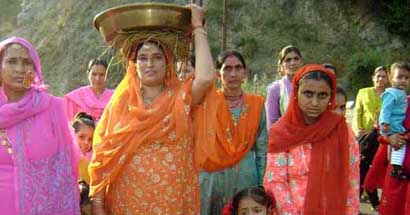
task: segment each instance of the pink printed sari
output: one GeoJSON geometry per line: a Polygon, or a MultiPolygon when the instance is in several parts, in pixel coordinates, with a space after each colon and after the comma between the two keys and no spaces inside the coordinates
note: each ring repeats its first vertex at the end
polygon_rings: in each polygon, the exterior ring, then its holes
{"type": "Polygon", "coordinates": [[[3,90],[0,94],[0,129],[5,131],[13,151],[12,154],[7,154],[5,146],[0,146],[0,156],[9,163],[2,165],[7,168],[0,168],[1,177],[7,176],[8,180],[2,181],[0,185],[3,190],[8,190],[12,193],[0,195],[0,202],[4,200],[12,205],[6,206],[0,203],[0,210],[2,214],[38,214],[51,215],[58,214],[67,215],[80,214],[79,207],[79,194],[77,186],[77,165],[79,157],[79,149],[74,143],[74,139],[67,120],[64,113],[62,100],[46,93],[41,74],[41,68],[38,54],[31,44],[22,38],[12,37],[0,43],[0,50],[8,44],[17,43],[28,49],[35,68],[35,80],[31,87],[18,102],[9,102],[3,90]]]}

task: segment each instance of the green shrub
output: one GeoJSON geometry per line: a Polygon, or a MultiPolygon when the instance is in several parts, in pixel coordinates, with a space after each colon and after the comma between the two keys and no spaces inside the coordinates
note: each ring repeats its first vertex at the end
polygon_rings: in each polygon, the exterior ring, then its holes
{"type": "Polygon", "coordinates": [[[387,1],[383,1],[382,4],[381,3],[383,12],[381,17],[383,22],[389,31],[389,32],[394,33],[399,35],[403,38],[408,40],[408,36],[410,33],[410,2],[407,0],[391,0],[387,1]]]}
{"type": "Polygon", "coordinates": [[[382,53],[373,50],[369,50],[359,53],[353,54],[347,62],[347,69],[345,79],[342,81],[345,88],[348,89],[349,98],[354,98],[357,93],[359,89],[366,87],[372,86],[372,78],[371,80],[372,73],[376,67],[382,65],[386,65],[385,59],[382,53]]]}

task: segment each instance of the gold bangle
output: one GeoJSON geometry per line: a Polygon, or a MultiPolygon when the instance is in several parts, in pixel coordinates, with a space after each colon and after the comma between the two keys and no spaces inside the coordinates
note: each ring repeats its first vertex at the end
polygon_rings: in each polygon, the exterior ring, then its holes
{"type": "Polygon", "coordinates": [[[90,200],[94,203],[96,203],[101,204],[105,201],[101,198],[94,198],[90,200]]]}
{"type": "Polygon", "coordinates": [[[205,27],[201,24],[197,24],[199,25],[195,25],[191,26],[193,27],[193,29],[199,28],[203,28],[205,27]]]}
{"type": "Polygon", "coordinates": [[[193,33],[193,35],[200,34],[205,35],[206,37],[207,33],[203,27],[196,27],[198,28],[194,28],[193,33]]]}

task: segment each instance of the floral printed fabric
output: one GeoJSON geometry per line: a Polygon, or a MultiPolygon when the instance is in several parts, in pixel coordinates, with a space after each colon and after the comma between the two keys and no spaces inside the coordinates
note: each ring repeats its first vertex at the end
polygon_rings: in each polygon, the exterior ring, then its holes
{"type": "MultiPolygon", "coordinates": [[[[278,214],[283,215],[299,215],[303,214],[305,196],[306,194],[307,180],[312,147],[311,145],[303,145],[293,149],[288,152],[274,154],[268,153],[267,167],[264,180],[264,188],[273,192],[276,201],[278,214]]],[[[347,199],[347,215],[357,215],[359,211],[359,148],[352,131],[349,131],[349,152],[350,156],[349,161],[350,170],[348,198],[347,199]]]]}
{"type": "Polygon", "coordinates": [[[164,144],[159,142],[141,145],[130,161],[124,165],[123,169],[120,174],[110,186],[106,203],[110,214],[119,214],[123,215],[130,214],[159,214],[164,215],[168,214],[177,215],[179,214],[184,215],[199,214],[199,188],[198,175],[193,166],[193,142],[191,137],[184,137],[176,144],[164,144]]]}
{"type": "MultiPolygon", "coordinates": [[[[248,187],[262,185],[264,173],[266,166],[267,142],[266,116],[263,109],[261,114],[261,118],[259,123],[258,134],[255,145],[252,148],[243,158],[240,162],[231,167],[229,167],[220,171],[210,173],[205,171],[201,172],[200,176],[201,194],[201,215],[206,215],[221,214],[224,206],[229,202],[236,193],[248,187]]],[[[231,110],[232,116],[235,120],[239,119],[241,112],[240,108],[231,110]]]]}

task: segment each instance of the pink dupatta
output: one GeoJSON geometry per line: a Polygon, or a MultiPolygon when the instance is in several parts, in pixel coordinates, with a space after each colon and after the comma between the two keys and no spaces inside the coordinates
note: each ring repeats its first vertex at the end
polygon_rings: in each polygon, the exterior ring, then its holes
{"type": "Polygon", "coordinates": [[[66,112],[67,118],[71,120],[75,115],[77,113],[82,111],[87,113],[93,116],[96,121],[100,119],[103,112],[113,93],[113,90],[109,89],[105,89],[101,95],[98,99],[90,86],[85,86],[77,89],[69,93],[65,96],[66,104],[66,112]]]}
{"type": "Polygon", "coordinates": [[[12,157],[14,169],[14,176],[15,202],[17,214],[44,214],[48,215],[55,214],[80,214],[79,207],[79,194],[77,184],[77,168],[80,152],[74,141],[69,125],[64,113],[62,100],[46,93],[41,71],[40,60],[37,52],[29,42],[22,38],[12,37],[0,43],[0,51],[8,44],[15,43],[20,44],[28,49],[35,68],[35,79],[31,87],[18,102],[8,103],[7,98],[4,92],[0,93],[0,128],[5,130],[13,149],[12,157]]]}

